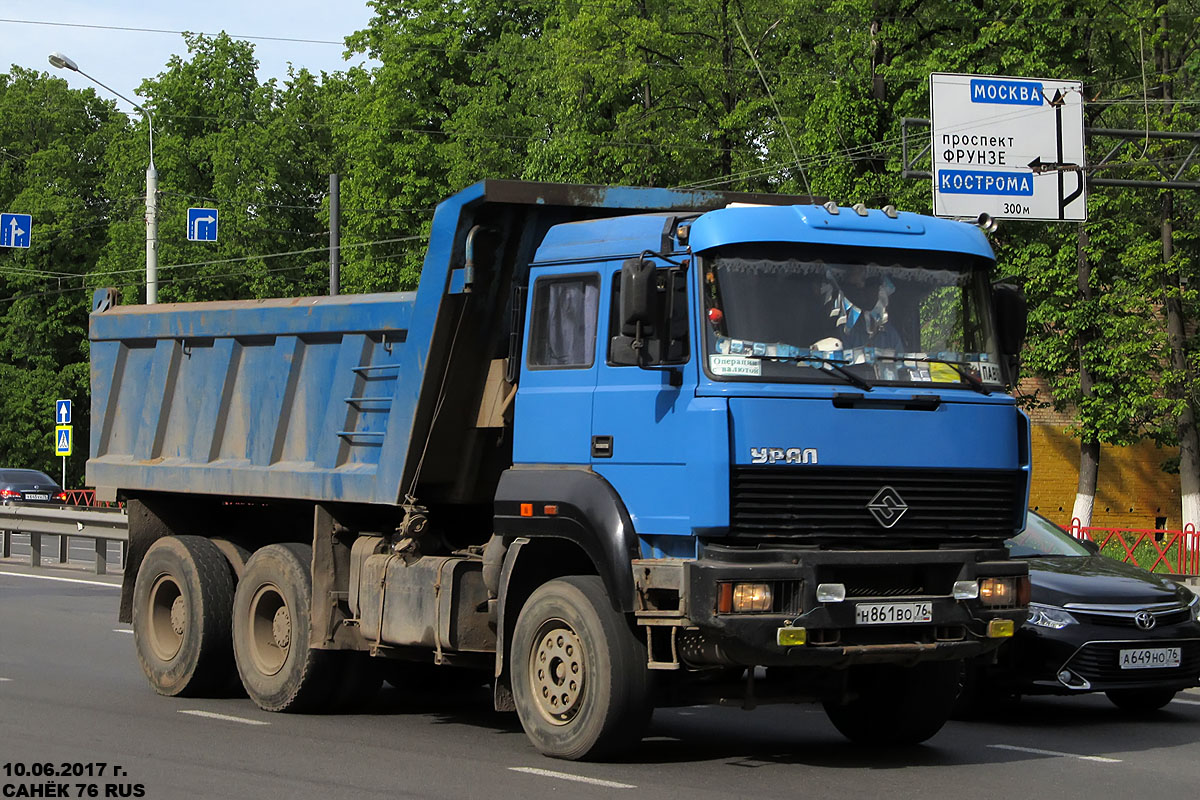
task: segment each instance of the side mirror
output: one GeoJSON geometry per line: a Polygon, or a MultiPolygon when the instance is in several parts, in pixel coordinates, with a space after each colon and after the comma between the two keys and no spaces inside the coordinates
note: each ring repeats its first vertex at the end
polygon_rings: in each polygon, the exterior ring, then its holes
{"type": "Polygon", "coordinates": [[[1019,358],[1025,337],[1028,319],[1028,307],[1022,289],[1016,285],[999,283],[993,285],[992,300],[996,325],[997,343],[1008,366],[1011,384],[1015,387],[1019,378],[1019,358]]]}
{"type": "Polygon", "coordinates": [[[1013,284],[993,284],[993,304],[997,328],[998,343],[1004,356],[1019,356],[1025,338],[1028,316],[1027,304],[1022,290],[1013,284]]]}
{"type": "Polygon", "coordinates": [[[1079,542],[1093,555],[1100,555],[1100,546],[1090,539],[1083,539],[1079,542]]]}
{"type": "Polygon", "coordinates": [[[657,315],[656,268],[652,262],[639,258],[632,258],[623,262],[621,272],[620,297],[620,314],[623,334],[638,339],[652,327],[657,315]]]}

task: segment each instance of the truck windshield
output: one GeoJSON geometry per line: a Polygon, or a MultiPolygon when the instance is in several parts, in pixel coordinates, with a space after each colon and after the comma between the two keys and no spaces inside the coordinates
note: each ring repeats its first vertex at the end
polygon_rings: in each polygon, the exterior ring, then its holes
{"type": "Polygon", "coordinates": [[[991,262],[975,256],[945,252],[791,245],[756,248],[727,248],[707,254],[702,268],[708,375],[719,380],[767,380],[779,382],[848,382],[857,384],[955,384],[978,391],[1003,384],[992,328],[988,274],[991,262]]]}

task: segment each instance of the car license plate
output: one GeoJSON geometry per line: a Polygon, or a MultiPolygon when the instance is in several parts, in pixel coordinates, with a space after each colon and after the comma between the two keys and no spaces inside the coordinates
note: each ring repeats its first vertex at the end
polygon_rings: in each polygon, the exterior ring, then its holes
{"type": "Polygon", "coordinates": [[[1167,647],[1165,648],[1150,648],[1124,649],[1119,651],[1119,665],[1121,669],[1150,669],[1179,667],[1181,663],[1181,647],[1167,647]]]}
{"type": "Polygon", "coordinates": [[[875,624],[890,624],[927,623],[932,621],[932,604],[928,602],[917,602],[915,603],[862,603],[856,604],[856,624],[864,625],[875,624]]]}
{"type": "Polygon", "coordinates": [[[49,495],[45,494],[38,494],[30,493],[24,495],[24,499],[28,500],[45,501],[49,499],[49,495]]]}

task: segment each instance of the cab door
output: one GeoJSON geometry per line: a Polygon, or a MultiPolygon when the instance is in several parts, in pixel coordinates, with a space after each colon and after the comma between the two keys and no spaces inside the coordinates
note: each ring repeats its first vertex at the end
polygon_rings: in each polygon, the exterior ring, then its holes
{"type": "Polygon", "coordinates": [[[601,280],[598,271],[580,271],[578,264],[534,269],[526,314],[526,334],[521,373],[514,411],[514,464],[589,464],[591,457],[592,408],[598,370],[597,343],[601,280]]]}

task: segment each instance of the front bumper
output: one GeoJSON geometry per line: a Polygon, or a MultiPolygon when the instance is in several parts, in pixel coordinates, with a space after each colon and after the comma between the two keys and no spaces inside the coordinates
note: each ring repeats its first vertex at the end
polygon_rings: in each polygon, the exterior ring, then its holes
{"type": "Polygon", "coordinates": [[[684,564],[685,607],[688,626],[678,634],[678,658],[687,665],[729,664],[734,665],[843,667],[871,663],[913,664],[928,661],[970,658],[995,650],[1006,638],[988,638],[989,621],[1010,620],[1015,628],[1028,616],[1024,607],[995,608],[982,606],[978,600],[956,600],[951,593],[953,583],[987,577],[1026,575],[1025,563],[1007,560],[1003,550],[846,551],[795,549],[742,549],[709,546],[702,558],[684,564]],[[717,613],[719,585],[730,582],[766,583],[774,587],[771,611],[751,613],[717,613]],[[931,622],[910,624],[858,624],[854,618],[857,604],[927,602],[932,606],[931,622]],[[842,583],[846,588],[846,601],[834,603],[818,602],[816,588],[823,583],[842,583]],[[808,642],[800,646],[779,645],[779,629],[804,627],[808,642]]]}
{"type": "Polygon", "coordinates": [[[1188,623],[1140,633],[1132,639],[1127,631],[1115,631],[1110,627],[1087,624],[1073,625],[1058,631],[1038,629],[1025,624],[1017,633],[1010,649],[1006,648],[992,674],[996,683],[1021,693],[1034,694],[1072,694],[1128,689],[1182,689],[1200,684],[1200,625],[1188,623]],[[1180,665],[1175,667],[1132,669],[1123,669],[1118,661],[1121,649],[1180,647],[1181,653],[1180,665]]]}

